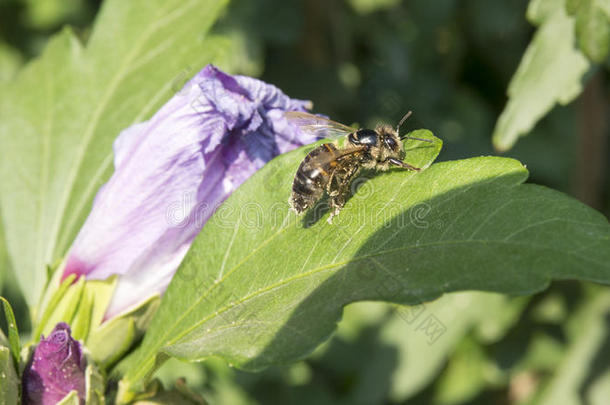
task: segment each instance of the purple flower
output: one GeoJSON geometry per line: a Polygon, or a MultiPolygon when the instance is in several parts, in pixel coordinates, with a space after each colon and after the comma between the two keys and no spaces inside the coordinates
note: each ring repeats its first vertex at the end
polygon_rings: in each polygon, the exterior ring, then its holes
{"type": "Polygon", "coordinates": [[[71,337],[71,331],[68,325],[59,322],[47,338],[42,337],[34,352],[32,359],[25,370],[23,376],[23,401],[25,405],[31,404],[42,405],[52,405],[57,403],[73,390],[77,391],[81,404],[85,403],[85,374],[86,362],[82,353],[80,343],[71,337]]]}
{"type": "Polygon", "coordinates": [[[104,279],[114,274],[121,276],[106,314],[106,319],[118,314],[151,296],[164,291],[194,238],[214,211],[235,189],[273,157],[315,140],[287,122],[284,111],[305,110],[310,102],[291,99],[274,86],[248,77],[227,75],[210,64],[192,79],[148,121],[129,127],[120,134],[114,145],[115,173],[97,194],[92,210],[69,252],[62,278],[74,274],[92,279],[104,279]]]}

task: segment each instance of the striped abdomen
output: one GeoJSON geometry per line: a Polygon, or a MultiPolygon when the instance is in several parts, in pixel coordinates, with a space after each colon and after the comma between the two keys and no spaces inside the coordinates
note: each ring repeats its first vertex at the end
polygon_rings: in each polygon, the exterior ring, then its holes
{"type": "Polygon", "coordinates": [[[336,166],[337,149],[334,144],[328,143],[320,146],[311,151],[300,164],[295,176],[292,187],[292,193],[289,201],[292,207],[297,213],[301,213],[313,205],[320,199],[329,180],[336,166]]]}

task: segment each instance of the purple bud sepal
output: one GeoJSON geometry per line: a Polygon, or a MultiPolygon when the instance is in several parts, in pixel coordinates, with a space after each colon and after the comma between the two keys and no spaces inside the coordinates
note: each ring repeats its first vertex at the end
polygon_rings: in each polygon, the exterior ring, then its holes
{"type": "Polygon", "coordinates": [[[61,403],[68,404],[102,404],[104,391],[103,380],[96,371],[93,364],[88,361],[81,343],[72,337],[70,327],[62,322],[57,324],[51,333],[46,337],[42,336],[35,348],[23,373],[22,382],[22,404],[27,405],[52,405],[61,403]]]}
{"type": "Polygon", "coordinates": [[[84,403],[85,393],[85,375],[86,361],[83,355],[80,343],[72,338],[69,326],[60,322],[46,338],[43,336],[34,351],[23,373],[23,404],[28,405],[51,405],[59,402],[75,391],[84,403]]]}

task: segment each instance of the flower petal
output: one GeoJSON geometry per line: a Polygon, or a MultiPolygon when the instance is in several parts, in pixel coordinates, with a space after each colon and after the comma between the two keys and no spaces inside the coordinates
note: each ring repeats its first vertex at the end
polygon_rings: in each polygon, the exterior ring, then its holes
{"type": "Polygon", "coordinates": [[[276,87],[252,78],[227,75],[209,64],[192,79],[147,122],[134,125],[121,133],[115,142],[115,173],[97,194],[92,210],[69,252],[63,278],[72,273],[94,279],[103,279],[115,274],[122,275],[107,313],[108,318],[151,296],[164,291],[194,238],[214,211],[235,189],[273,157],[315,140],[312,136],[302,133],[285,119],[284,112],[294,110],[304,111],[311,103],[289,98],[276,87]]]}

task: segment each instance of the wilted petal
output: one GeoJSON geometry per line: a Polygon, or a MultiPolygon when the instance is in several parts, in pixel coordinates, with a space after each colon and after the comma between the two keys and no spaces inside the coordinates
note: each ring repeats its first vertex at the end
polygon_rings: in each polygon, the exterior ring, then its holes
{"type": "Polygon", "coordinates": [[[73,390],[77,391],[80,402],[84,404],[85,394],[85,374],[86,362],[82,353],[80,343],[71,337],[71,331],[68,325],[59,322],[47,338],[42,337],[34,352],[31,360],[23,375],[23,404],[54,405],[62,399],[73,390]]]}
{"type": "Polygon", "coordinates": [[[218,205],[259,168],[275,156],[315,140],[288,123],[283,115],[285,111],[304,110],[309,103],[289,98],[276,87],[252,78],[227,75],[209,64],[147,122],[132,126],[121,133],[114,144],[115,160],[115,173],[97,194],[92,210],[69,253],[63,276],[71,274],[84,275],[88,278],[103,279],[114,274],[122,275],[107,313],[110,317],[156,293],[163,292],[196,235],[218,205]]]}

